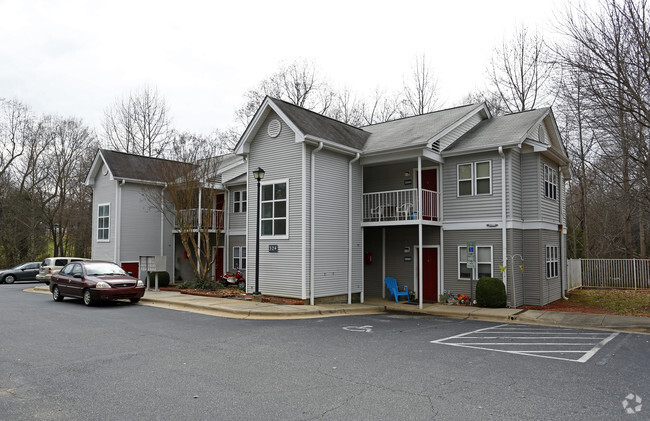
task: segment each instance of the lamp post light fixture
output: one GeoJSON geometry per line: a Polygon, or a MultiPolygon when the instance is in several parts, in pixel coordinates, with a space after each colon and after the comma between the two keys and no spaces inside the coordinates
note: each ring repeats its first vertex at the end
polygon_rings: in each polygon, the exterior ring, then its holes
{"type": "Polygon", "coordinates": [[[260,187],[260,181],[264,178],[265,172],[260,166],[255,170],[253,171],[253,175],[257,182],[257,217],[256,240],[256,255],[255,259],[256,263],[255,274],[255,290],[253,295],[260,295],[259,286],[259,254],[260,232],[260,223],[261,217],[260,210],[261,206],[260,187]]]}

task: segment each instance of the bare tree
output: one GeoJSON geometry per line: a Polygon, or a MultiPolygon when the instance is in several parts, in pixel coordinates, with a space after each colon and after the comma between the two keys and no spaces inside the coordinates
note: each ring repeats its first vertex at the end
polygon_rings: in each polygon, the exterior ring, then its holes
{"type": "Polygon", "coordinates": [[[145,86],[135,92],[130,94],[128,98],[118,100],[105,111],[103,126],[106,146],[115,150],[152,157],[162,156],[169,143],[170,125],[169,111],[165,100],[156,89],[149,86],[145,86]]]}
{"type": "Polygon", "coordinates": [[[431,64],[426,60],[426,56],[423,54],[420,56],[416,57],[410,79],[404,81],[403,116],[414,115],[418,115],[434,111],[437,104],[439,95],[437,81],[433,72],[431,64]]]}
{"type": "Polygon", "coordinates": [[[29,112],[26,106],[17,101],[7,100],[0,98],[0,177],[2,177],[9,169],[15,160],[19,158],[24,152],[27,134],[29,129],[30,117],[29,112]]]}
{"type": "Polygon", "coordinates": [[[526,27],[520,27],[515,33],[512,39],[508,41],[504,40],[501,47],[495,50],[488,71],[488,76],[493,88],[498,94],[502,101],[505,108],[508,112],[520,112],[535,108],[540,104],[550,105],[545,90],[545,85],[551,76],[553,67],[550,60],[550,52],[540,34],[530,34],[526,27]]]}

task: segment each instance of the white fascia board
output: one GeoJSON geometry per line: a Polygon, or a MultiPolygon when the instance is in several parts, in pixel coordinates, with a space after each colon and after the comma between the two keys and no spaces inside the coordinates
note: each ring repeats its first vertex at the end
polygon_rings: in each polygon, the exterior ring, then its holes
{"type": "Polygon", "coordinates": [[[487,117],[487,119],[491,118],[491,114],[487,108],[485,103],[481,103],[475,108],[471,110],[465,115],[438,134],[427,141],[427,148],[431,148],[433,143],[441,139],[446,135],[469,119],[477,113],[483,111],[487,117]]]}
{"type": "MultiPolygon", "coordinates": [[[[501,220],[487,220],[475,221],[451,221],[442,223],[445,231],[472,230],[498,230],[502,229],[503,225],[501,220]]],[[[542,230],[557,231],[559,224],[550,222],[540,221],[514,221],[507,221],[506,226],[507,229],[529,230],[542,230]]]]}
{"type": "MultiPolygon", "coordinates": [[[[236,161],[228,165],[223,167],[219,167],[217,170],[217,174],[220,174],[224,172],[237,167],[238,166],[243,165],[245,161],[243,157],[238,157],[240,158],[236,161]]],[[[244,169],[242,173],[246,173],[244,169]]]]}
{"type": "Polygon", "coordinates": [[[403,160],[416,159],[419,155],[429,160],[440,163],[444,163],[444,159],[440,154],[433,151],[422,146],[417,146],[415,147],[411,146],[407,148],[400,148],[367,154],[363,154],[361,160],[361,165],[369,165],[383,163],[388,163],[403,160]]]}
{"type": "Polygon", "coordinates": [[[496,152],[500,145],[504,150],[509,149],[517,145],[517,143],[512,144],[511,142],[507,144],[495,145],[485,146],[480,148],[468,150],[452,151],[448,152],[444,151],[440,153],[443,158],[450,157],[468,155],[481,153],[492,152],[496,152]]]}
{"type": "Polygon", "coordinates": [[[444,162],[444,160],[440,154],[433,151],[429,149],[423,149],[422,151],[422,155],[423,157],[441,164],[445,163],[444,162]]]}
{"type": "Polygon", "coordinates": [[[122,177],[118,177],[113,179],[116,181],[122,181],[136,184],[153,185],[160,186],[164,186],[168,183],[157,181],[143,180],[128,178],[122,177]]]}
{"type": "MultiPolygon", "coordinates": [[[[560,224],[556,223],[549,222],[543,221],[528,221],[524,222],[520,221],[510,221],[506,224],[508,229],[533,230],[540,230],[557,231],[560,224]]],[[[566,228],[562,231],[566,232],[566,228]]]]}
{"type": "Polygon", "coordinates": [[[533,147],[533,151],[536,152],[544,152],[550,149],[550,145],[545,144],[531,139],[525,139],[523,142],[519,143],[519,147],[524,144],[528,145],[533,147]]]}
{"type": "Polygon", "coordinates": [[[258,110],[236,146],[233,152],[238,155],[247,155],[250,151],[249,147],[250,143],[259,129],[262,123],[269,113],[269,108],[276,112],[285,123],[297,134],[299,133],[304,136],[304,135],[295,125],[271,100],[268,96],[267,96],[258,110]]]}
{"type": "MultiPolygon", "coordinates": [[[[106,164],[101,154],[101,150],[98,150],[84,182],[85,186],[90,186],[94,185],[94,179],[99,171],[102,164],[106,164]]],[[[106,165],[109,170],[110,175],[110,179],[113,180],[113,176],[108,165],[106,165]]]]}
{"type": "Polygon", "coordinates": [[[331,150],[342,152],[348,154],[355,155],[362,152],[361,150],[350,147],[333,142],[329,140],[310,135],[305,135],[301,137],[306,141],[311,141],[317,145],[322,142],[325,148],[331,150]]]}

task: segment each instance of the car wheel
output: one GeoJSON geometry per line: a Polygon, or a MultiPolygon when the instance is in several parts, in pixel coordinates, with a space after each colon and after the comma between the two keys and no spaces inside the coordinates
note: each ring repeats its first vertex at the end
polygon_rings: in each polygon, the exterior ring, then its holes
{"type": "Polygon", "coordinates": [[[4,278],[4,282],[8,284],[12,284],[16,279],[14,275],[8,275],[4,278]]]}
{"type": "Polygon", "coordinates": [[[89,289],[85,289],[83,295],[83,301],[86,306],[92,306],[94,303],[91,293],[89,289]]]}
{"type": "Polygon", "coordinates": [[[140,300],[140,298],[130,298],[130,300],[129,298],[130,302],[134,304],[139,302],[140,300]]]}
{"type": "Polygon", "coordinates": [[[246,287],[246,282],[244,281],[239,281],[237,284],[240,290],[244,290],[246,287]]]}
{"type": "Polygon", "coordinates": [[[53,286],[52,291],[53,300],[57,302],[58,302],[62,301],[64,297],[60,294],[60,290],[59,289],[57,285],[53,286]]]}

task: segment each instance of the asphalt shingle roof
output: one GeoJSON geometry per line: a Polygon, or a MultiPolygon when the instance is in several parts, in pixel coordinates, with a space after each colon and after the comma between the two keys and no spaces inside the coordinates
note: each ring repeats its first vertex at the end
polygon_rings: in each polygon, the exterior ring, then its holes
{"type": "Polygon", "coordinates": [[[269,97],[270,100],[292,121],[303,134],[313,136],[331,141],[355,149],[362,150],[370,134],[363,130],[322,115],[278,99],[269,97]]]}
{"type": "Polygon", "coordinates": [[[362,127],[363,130],[372,133],[365,145],[364,152],[372,152],[392,149],[396,147],[423,146],[431,139],[467,114],[478,106],[477,103],[453,108],[381,123],[369,126],[362,127]]]}
{"type": "Polygon", "coordinates": [[[543,108],[534,110],[494,117],[488,120],[484,120],[478,124],[442,152],[443,154],[453,152],[454,154],[484,149],[491,146],[511,146],[519,144],[536,122],[537,122],[549,112],[549,108],[543,108]]]}
{"type": "Polygon", "coordinates": [[[189,165],[178,161],[174,161],[136,155],[120,152],[110,150],[102,149],[101,153],[112,174],[116,178],[122,178],[146,181],[165,181],[164,172],[169,170],[171,167],[189,165]]]}

